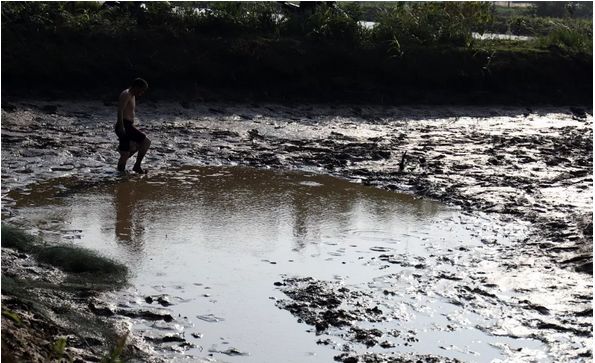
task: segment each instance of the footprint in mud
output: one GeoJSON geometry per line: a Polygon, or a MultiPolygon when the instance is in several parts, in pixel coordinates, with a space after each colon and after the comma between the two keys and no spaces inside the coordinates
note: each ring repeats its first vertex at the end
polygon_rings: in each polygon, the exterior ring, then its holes
{"type": "Polygon", "coordinates": [[[371,251],[380,252],[389,252],[393,250],[394,249],[386,247],[378,246],[374,246],[370,248],[371,251]]]}
{"type": "Polygon", "coordinates": [[[337,250],[339,251],[332,251],[328,252],[328,255],[335,256],[335,257],[339,257],[344,255],[344,251],[343,251],[337,250]]]}
{"type": "Polygon", "coordinates": [[[239,351],[238,349],[234,348],[230,348],[224,351],[219,350],[212,348],[208,350],[211,353],[217,353],[224,354],[230,356],[247,356],[250,354],[248,353],[239,351]]]}
{"type": "Polygon", "coordinates": [[[215,323],[219,322],[224,321],[224,318],[218,317],[212,314],[209,314],[205,315],[198,315],[197,318],[206,322],[215,323]]]}
{"type": "Polygon", "coordinates": [[[316,187],[323,186],[323,184],[317,182],[311,181],[303,181],[298,183],[300,184],[299,185],[307,186],[312,187],[316,187]]]}

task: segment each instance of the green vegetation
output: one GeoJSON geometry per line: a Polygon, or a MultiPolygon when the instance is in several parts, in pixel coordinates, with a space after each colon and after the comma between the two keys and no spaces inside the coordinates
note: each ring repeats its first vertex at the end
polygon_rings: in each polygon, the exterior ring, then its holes
{"type": "Polygon", "coordinates": [[[126,267],[111,260],[100,256],[96,253],[79,247],[69,246],[52,246],[40,249],[37,254],[38,260],[55,266],[66,272],[79,273],[104,274],[112,274],[124,277],[127,272],[126,267]]]}
{"type": "Polygon", "coordinates": [[[538,38],[537,41],[542,47],[561,49],[564,53],[568,53],[570,54],[580,52],[587,52],[592,53],[592,36],[586,37],[585,32],[579,31],[565,27],[560,27],[552,31],[543,37],[538,38]]]}
{"type": "Polygon", "coordinates": [[[398,46],[399,50],[405,50],[415,47],[440,46],[456,46],[469,47],[473,44],[472,34],[473,30],[483,31],[491,18],[489,3],[471,2],[462,3],[456,2],[427,2],[414,4],[400,3],[380,13],[377,25],[371,30],[370,35],[374,43],[381,44],[387,42],[398,46]]]}
{"type": "Polygon", "coordinates": [[[172,37],[182,37],[192,34],[224,36],[239,35],[257,35],[275,39],[286,37],[317,40],[344,41],[373,44],[396,38],[410,38],[415,44],[462,44],[459,40],[470,37],[471,27],[481,27],[489,17],[489,4],[479,2],[423,3],[397,3],[390,7],[378,9],[379,28],[367,31],[357,23],[362,13],[361,5],[355,2],[337,7],[321,5],[311,10],[287,10],[272,2],[208,2],[197,4],[204,7],[196,8],[187,3],[149,2],[145,4],[124,2],[115,7],[103,6],[96,2],[15,2],[2,5],[2,29],[10,39],[15,37],[23,39],[33,36],[57,36],[63,39],[86,35],[88,40],[101,36],[117,37],[133,31],[137,37],[144,33],[172,37]]]}
{"type": "Polygon", "coordinates": [[[2,247],[12,248],[19,251],[28,253],[33,252],[35,245],[36,247],[37,242],[36,238],[31,235],[27,234],[12,226],[2,223],[1,228],[1,235],[2,247]]]}
{"type": "MultiPolygon", "coordinates": [[[[62,360],[65,355],[67,356],[69,355],[65,352],[67,344],[67,340],[66,337],[59,337],[54,343],[52,346],[52,349],[48,357],[48,361],[51,361],[53,359],[57,359],[58,361],[62,361],[62,360]]],[[[67,361],[72,362],[72,358],[67,361]]]]}
{"type": "Polygon", "coordinates": [[[593,33],[592,10],[593,2],[559,2],[534,2],[528,7],[514,7],[508,8],[499,6],[494,8],[492,19],[484,30],[488,32],[533,37],[533,40],[523,43],[527,47],[550,50],[554,49],[569,54],[582,52],[592,54],[592,43],[593,33]]]}
{"type": "Polygon", "coordinates": [[[555,31],[562,29],[566,29],[574,31],[587,39],[592,33],[592,21],[584,19],[569,19],[549,18],[525,16],[511,16],[507,17],[495,17],[487,30],[494,33],[507,33],[515,35],[520,35],[537,37],[546,36],[555,31]]]}
{"type": "Polygon", "coordinates": [[[8,309],[3,309],[2,312],[2,316],[4,316],[10,319],[18,325],[22,324],[21,319],[18,314],[8,309]]]}
{"type": "Polygon", "coordinates": [[[449,102],[457,99],[472,102],[490,99],[495,102],[532,100],[566,102],[560,98],[591,100],[592,50],[592,21],[583,19],[534,17],[538,6],[510,15],[502,15],[488,2],[350,2],[299,7],[269,2],[123,2],[116,6],[91,2],[8,2],[2,4],[3,58],[2,76],[5,90],[49,93],[62,89],[75,90],[77,94],[97,89],[112,92],[139,74],[148,78],[153,90],[175,89],[193,97],[206,89],[219,93],[277,100],[311,98],[321,101],[408,102],[449,102]],[[492,32],[534,36],[530,42],[484,41],[473,38],[473,33],[492,32]],[[373,27],[362,26],[358,20],[376,21],[373,27]],[[522,79],[515,81],[511,74],[523,74],[522,79]],[[534,71],[532,63],[545,68],[534,71]],[[37,84],[34,90],[27,85],[37,84]]]}
{"type": "Polygon", "coordinates": [[[529,10],[529,14],[540,17],[576,18],[592,19],[593,15],[593,3],[589,1],[545,1],[541,2],[534,2],[529,10]]]}
{"type": "Polygon", "coordinates": [[[124,335],[117,337],[114,347],[102,358],[101,363],[121,363],[125,361],[122,358],[128,337],[129,333],[124,334],[124,335]]]}
{"type": "Polygon", "coordinates": [[[36,257],[40,261],[59,268],[66,272],[77,274],[85,274],[95,279],[104,279],[112,281],[115,283],[123,283],[128,272],[126,266],[105,257],[99,255],[95,252],[82,248],[74,246],[47,246],[36,240],[36,238],[10,225],[2,224],[1,231],[2,246],[12,248],[19,251],[29,253],[36,257]]]}
{"type": "Polygon", "coordinates": [[[14,249],[31,255],[40,261],[59,268],[68,273],[66,279],[29,279],[9,269],[3,272],[1,281],[3,300],[2,316],[15,324],[3,328],[2,343],[2,358],[8,361],[18,361],[19,354],[33,349],[43,361],[54,362],[73,361],[71,354],[67,349],[68,340],[64,337],[74,335],[83,341],[92,338],[95,342],[90,352],[106,363],[120,363],[125,361],[123,356],[130,357],[137,355],[126,346],[127,335],[119,336],[110,323],[89,313],[85,306],[75,308],[72,301],[93,295],[102,290],[120,287],[126,282],[127,268],[116,262],[90,251],[75,246],[51,246],[13,226],[2,223],[1,229],[2,247],[14,249]],[[44,341],[54,341],[46,346],[44,341]],[[33,326],[31,316],[35,321],[33,326]]]}

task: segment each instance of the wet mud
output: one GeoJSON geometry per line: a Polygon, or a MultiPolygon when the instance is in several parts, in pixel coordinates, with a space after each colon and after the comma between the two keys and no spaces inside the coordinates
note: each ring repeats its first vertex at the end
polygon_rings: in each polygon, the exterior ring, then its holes
{"type": "MultiPolygon", "coordinates": [[[[107,320],[102,317],[113,315],[109,309],[97,308],[98,304],[105,304],[101,299],[104,290],[97,285],[90,286],[74,283],[68,279],[69,275],[50,265],[38,262],[27,253],[20,253],[8,248],[2,248],[2,360],[8,362],[56,362],[61,361],[84,362],[100,362],[113,349],[118,339],[122,339],[128,329],[122,321],[107,320]],[[63,349],[55,348],[62,338],[65,344],[63,349]]],[[[150,347],[136,336],[127,337],[127,343],[119,357],[132,362],[160,362],[161,360],[152,356],[150,347]]]]}
{"type": "MultiPolygon", "coordinates": [[[[306,274],[286,276],[272,285],[284,295],[273,302],[310,328],[319,345],[332,348],[336,362],[451,362],[473,360],[473,344],[426,343],[438,339],[410,322],[415,314],[430,316],[432,330],[464,337],[470,327],[504,340],[496,349],[511,360],[592,361],[592,111],[578,108],[563,109],[390,107],[309,106],[148,103],[138,102],[140,127],[154,141],[145,161],[150,174],[184,166],[240,165],[266,169],[292,169],[338,176],[359,184],[431,198],[460,208],[471,216],[487,216],[488,222],[457,220],[452,223],[469,223],[474,242],[429,255],[412,255],[384,246],[375,246],[357,263],[377,269],[380,275],[365,283],[347,284],[339,280],[316,279],[306,274]]],[[[2,105],[2,220],[19,221],[19,209],[54,197],[63,198],[99,185],[118,183],[116,141],[112,131],[114,103],[16,101],[2,105]],[[54,183],[46,195],[38,191],[41,184],[65,176],[57,196],[54,183]]],[[[169,310],[177,303],[164,294],[147,294],[129,307],[109,307],[98,302],[87,307],[100,316],[120,316],[168,324],[184,321],[169,310]]],[[[169,328],[159,336],[145,336],[146,340],[183,354],[192,343],[169,328]]],[[[210,354],[243,357],[244,349],[215,347],[210,354]]],[[[3,250],[3,267],[19,257],[3,250]]],[[[60,238],[76,238],[77,233],[64,232],[60,238]]],[[[192,182],[179,177],[180,184],[192,182]]]]}
{"type": "MultiPolygon", "coordinates": [[[[540,234],[539,240],[524,244],[534,254],[548,256],[556,262],[592,274],[591,244],[592,234],[592,111],[574,107],[567,109],[471,108],[416,108],[249,105],[243,106],[161,103],[152,103],[139,105],[140,127],[155,141],[146,161],[152,169],[189,165],[242,165],[271,168],[316,170],[352,179],[368,185],[425,196],[473,210],[500,213],[533,223],[540,234]]],[[[93,180],[110,174],[116,156],[114,136],[109,126],[113,121],[113,103],[4,103],[2,111],[2,172],[3,195],[14,189],[27,189],[27,185],[40,180],[75,174],[82,179],[93,180]]]]}

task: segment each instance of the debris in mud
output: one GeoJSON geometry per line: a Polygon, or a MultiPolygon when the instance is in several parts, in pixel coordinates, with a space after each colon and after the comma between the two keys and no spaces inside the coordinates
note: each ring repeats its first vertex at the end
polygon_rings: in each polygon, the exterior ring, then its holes
{"type": "MultiPolygon", "coordinates": [[[[319,281],[311,278],[285,278],[282,290],[292,301],[280,300],[276,302],[278,307],[287,310],[307,324],[315,326],[317,334],[323,333],[330,327],[343,328],[348,327],[349,334],[343,337],[355,343],[361,343],[369,348],[381,343],[380,340],[384,334],[381,330],[373,328],[369,329],[358,326],[358,323],[373,323],[387,320],[387,316],[377,305],[369,306],[374,298],[368,293],[323,281],[319,281]],[[340,306],[344,306],[343,310],[340,306]]],[[[334,344],[330,339],[318,341],[318,344],[334,344]]],[[[385,348],[395,345],[394,343],[385,341],[381,345],[385,348]]],[[[392,336],[398,337],[399,333],[392,336]]]]}
{"type": "Polygon", "coordinates": [[[116,314],[113,308],[107,304],[100,301],[91,301],[88,305],[90,311],[95,314],[101,316],[113,316],[116,314]]]}
{"type": "Polygon", "coordinates": [[[146,296],[145,298],[145,302],[151,305],[154,301],[155,302],[162,306],[166,307],[174,304],[172,304],[168,295],[157,295],[153,296],[146,296]]]}
{"type": "Polygon", "coordinates": [[[395,354],[397,353],[390,354],[368,353],[358,356],[348,353],[344,353],[334,357],[335,361],[346,363],[462,363],[458,359],[429,355],[401,354],[395,354]]]}
{"type": "Polygon", "coordinates": [[[197,318],[206,322],[215,323],[219,322],[224,321],[224,319],[220,317],[218,317],[212,314],[208,314],[206,315],[198,315],[197,318]]]}
{"type": "Polygon", "coordinates": [[[527,300],[521,300],[523,301],[519,301],[519,303],[524,304],[526,309],[529,309],[537,311],[541,314],[544,315],[549,315],[550,313],[549,309],[543,306],[542,306],[535,304],[534,304],[527,300]]]}
{"type": "Polygon", "coordinates": [[[210,349],[209,352],[213,353],[217,353],[224,354],[230,356],[248,356],[249,354],[250,353],[242,352],[235,348],[230,348],[224,351],[221,351],[213,349],[210,349]]]}
{"type": "Polygon", "coordinates": [[[155,310],[154,311],[150,310],[137,310],[119,309],[115,312],[119,315],[125,316],[133,318],[151,321],[157,321],[162,320],[166,322],[171,322],[175,319],[168,312],[164,312],[155,310]]]}
{"type": "Polygon", "coordinates": [[[381,346],[381,347],[386,349],[393,348],[396,346],[393,342],[388,341],[384,341],[378,344],[381,346]]]}
{"type": "Polygon", "coordinates": [[[161,337],[157,337],[145,336],[144,339],[151,341],[155,343],[169,343],[173,342],[178,343],[182,343],[186,342],[186,339],[179,335],[166,335],[161,337]]]}
{"type": "Polygon", "coordinates": [[[307,324],[315,327],[317,333],[322,333],[331,326],[336,327],[350,326],[356,321],[376,315],[373,311],[367,312],[365,308],[361,308],[354,310],[349,310],[338,308],[342,303],[347,302],[351,303],[363,295],[362,293],[350,290],[344,287],[337,288],[325,282],[316,280],[311,278],[289,278],[284,280],[282,291],[294,301],[280,300],[276,303],[278,307],[289,311],[307,324]]]}
{"type": "Polygon", "coordinates": [[[351,327],[351,331],[354,335],[353,336],[353,340],[364,344],[368,347],[372,347],[378,344],[378,338],[382,337],[383,335],[382,331],[375,329],[364,329],[355,327],[351,327]]]}

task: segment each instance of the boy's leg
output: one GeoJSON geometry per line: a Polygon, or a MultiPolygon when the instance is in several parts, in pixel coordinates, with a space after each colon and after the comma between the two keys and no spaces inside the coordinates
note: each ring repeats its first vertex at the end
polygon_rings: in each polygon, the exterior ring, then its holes
{"type": "Polygon", "coordinates": [[[139,173],[143,173],[143,171],[141,167],[141,163],[146,153],[150,146],[151,142],[149,138],[145,137],[143,141],[139,144],[138,149],[138,153],[137,157],[136,162],[133,168],[134,171],[139,173]]]}
{"type": "Polygon", "coordinates": [[[130,152],[128,151],[120,151],[120,156],[117,167],[117,170],[123,172],[125,171],[126,163],[130,156],[130,152]]]}
{"type": "Polygon", "coordinates": [[[129,141],[128,144],[129,142],[128,150],[124,151],[120,150],[120,158],[118,162],[118,166],[117,169],[122,172],[125,171],[126,164],[128,159],[134,155],[137,151],[137,147],[135,142],[129,141]]]}

